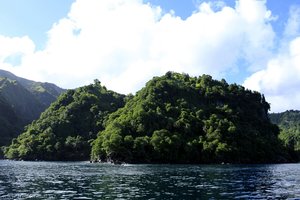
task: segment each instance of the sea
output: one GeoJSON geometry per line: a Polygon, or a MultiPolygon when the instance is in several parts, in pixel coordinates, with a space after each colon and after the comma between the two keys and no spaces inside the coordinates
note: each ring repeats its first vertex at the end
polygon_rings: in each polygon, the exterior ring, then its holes
{"type": "Polygon", "coordinates": [[[38,162],[16,161],[0,160],[0,199],[54,199],[146,199],[258,199],[300,199],[300,164],[277,164],[255,165],[192,165],[129,164],[117,165],[105,163],[73,162],[38,162]]]}

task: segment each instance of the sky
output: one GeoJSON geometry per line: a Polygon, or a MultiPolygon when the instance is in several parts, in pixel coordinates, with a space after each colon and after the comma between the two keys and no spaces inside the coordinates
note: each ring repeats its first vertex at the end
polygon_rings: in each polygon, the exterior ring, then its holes
{"type": "Polygon", "coordinates": [[[147,81],[153,77],[162,75],[169,71],[183,72],[195,77],[206,73],[217,79],[225,78],[229,83],[238,83],[248,89],[258,91],[264,94],[267,100],[271,105],[271,112],[279,112],[291,109],[300,109],[300,0],[294,0],[112,0],[0,0],[0,69],[8,70],[17,75],[31,80],[54,83],[61,87],[69,89],[92,83],[94,79],[98,79],[109,89],[125,94],[134,93],[143,87],[147,81]]]}

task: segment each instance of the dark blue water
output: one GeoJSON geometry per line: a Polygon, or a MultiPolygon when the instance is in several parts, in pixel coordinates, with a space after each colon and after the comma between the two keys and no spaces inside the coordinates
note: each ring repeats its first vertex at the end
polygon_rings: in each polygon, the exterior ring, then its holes
{"type": "Polygon", "coordinates": [[[300,164],[266,165],[151,165],[128,165],[92,164],[85,162],[28,162],[0,161],[0,199],[295,199],[300,198],[300,164]]]}

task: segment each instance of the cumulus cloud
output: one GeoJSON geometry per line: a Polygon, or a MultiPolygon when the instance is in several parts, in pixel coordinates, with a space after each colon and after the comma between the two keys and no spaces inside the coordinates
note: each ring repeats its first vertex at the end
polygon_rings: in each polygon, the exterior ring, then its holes
{"type": "Polygon", "coordinates": [[[300,23],[299,17],[300,15],[300,9],[296,7],[291,7],[290,12],[290,16],[286,24],[284,32],[284,37],[281,42],[281,47],[278,51],[277,55],[270,59],[267,64],[265,69],[260,70],[253,74],[245,80],[244,85],[248,88],[264,93],[268,100],[271,104],[271,112],[279,112],[291,109],[300,109],[300,93],[299,89],[300,83],[300,31],[299,33],[300,23]]]}
{"type": "Polygon", "coordinates": [[[0,60],[1,68],[5,69],[11,67],[15,64],[15,60],[31,54],[34,52],[35,46],[31,39],[30,38],[26,36],[22,37],[9,37],[1,36],[0,34],[0,60]]]}
{"type": "MultiPolygon", "coordinates": [[[[142,87],[146,81],[155,75],[160,75],[170,70],[198,75],[205,73],[211,74],[217,78],[234,70],[239,71],[238,62],[243,60],[249,70],[260,70],[266,64],[274,46],[275,34],[270,23],[272,19],[271,13],[266,7],[266,1],[243,0],[237,1],[235,8],[228,7],[223,3],[214,4],[208,3],[202,3],[187,19],[182,19],[171,12],[163,13],[161,8],[139,0],[78,0],[73,3],[67,16],[55,23],[48,33],[48,40],[45,49],[38,51],[34,51],[34,46],[28,37],[18,39],[28,41],[21,44],[25,49],[19,47],[22,54],[21,64],[17,66],[8,65],[5,68],[21,76],[37,80],[53,82],[65,88],[72,88],[86,84],[97,78],[110,89],[125,93],[134,92],[142,87]]],[[[15,50],[1,54],[3,58],[10,56],[15,50]]],[[[0,58],[0,65],[4,66],[4,61],[0,58]]],[[[14,44],[6,44],[10,47],[14,44]]]]}
{"type": "Polygon", "coordinates": [[[300,37],[298,37],[289,42],[289,47],[286,53],[279,54],[276,58],[274,58],[269,61],[266,69],[259,71],[255,73],[245,80],[244,85],[248,88],[261,92],[265,94],[269,102],[271,102],[271,107],[273,112],[278,112],[290,109],[300,109],[300,94],[299,90],[300,80],[300,37]]]}
{"type": "Polygon", "coordinates": [[[294,37],[298,35],[299,35],[300,29],[300,7],[294,6],[290,7],[289,18],[286,25],[284,33],[285,37],[294,37]]]}

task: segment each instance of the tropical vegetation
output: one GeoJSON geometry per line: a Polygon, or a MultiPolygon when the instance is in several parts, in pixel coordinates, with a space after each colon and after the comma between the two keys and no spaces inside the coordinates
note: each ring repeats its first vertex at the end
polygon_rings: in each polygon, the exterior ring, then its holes
{"type": "Polygon", "coordinates": [[[270,114],[270,118],[273,123],[278,125],[280,129],[280,131],[279,138],[283,141],[284,145],[287,149],[293,161],[300,161],[300,111],[292,110],[288,110],[288,111],[280,113],[274,113],[270,114]]]}
{"type": "Polygon", "coordinates": [[[111,113],[124,105],[124,96],[108,90],[104,87],[102,87],[99,81],[95,79],[95,83],[90,85],[73,90],[69,90],[60,96],[46,111],[42,113],[39,119],[34,121],[25,128],[25,132],[15,139],[13,139],[12,143],[5,151],[5,156],[10,159],[35,160],[84,160],[89,157],[91,148],[90,145],[91,140],[94,139],[99,131],[103,130],[103,122],[110,112],[111,113]]]}
{"type": "Polygon", "coordinates": [[[108,161],[118,163],[124,162],[133,163],[271,163],[291,161],[291,155],[286,146],[279,138],[279,127],[270,122],[268,113],[270,105],[262,94],[248,90],[238,84],[228,84],[223,78],[220,82],[207,75],[192,77],[187,74],[169,72],[162,76],[153,78],[139,91],[134,95],[125,96],[108,90],[97,80],[92,84],[73,90],[69,90],[58,98],[38,119],[26,127],[24,132],[20,136],[13,140],[10,146],[5,149],[5,156],[10,159],[36,160],[79,160],[108,161]]]}

